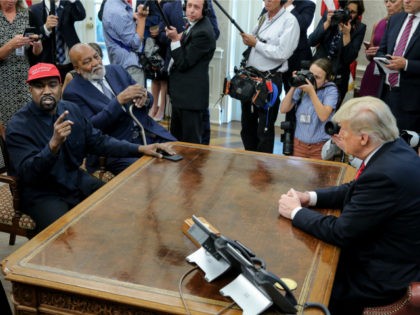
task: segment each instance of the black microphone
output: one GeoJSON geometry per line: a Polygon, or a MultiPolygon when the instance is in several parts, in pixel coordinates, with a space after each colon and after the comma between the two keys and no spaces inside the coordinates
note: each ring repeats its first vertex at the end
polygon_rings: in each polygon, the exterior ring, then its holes
{"type": "Polygon", "coordinates": [[[56,9],[55,0],[50,0],[50,15],[56,15],[56,9]]]}

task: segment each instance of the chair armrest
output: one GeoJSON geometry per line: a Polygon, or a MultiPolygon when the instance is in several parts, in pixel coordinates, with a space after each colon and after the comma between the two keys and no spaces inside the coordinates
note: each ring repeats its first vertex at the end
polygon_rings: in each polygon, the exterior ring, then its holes
{"type": "Polygon", "coordinates": [[[411,298],[411,304],[417,308],[420,308],[420,282],[413,282],[410,284],[411,298]]]}

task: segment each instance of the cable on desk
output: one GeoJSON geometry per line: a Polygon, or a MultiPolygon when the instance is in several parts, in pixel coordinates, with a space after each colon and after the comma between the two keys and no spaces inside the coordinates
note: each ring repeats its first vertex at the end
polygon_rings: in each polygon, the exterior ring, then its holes
{"type": "Polygon", "coordinates": [[[316,308],[321,309],[324,313],[326,315],[331,315],[331,314],[326,306],[320,303],[308,302],[303,305],[303,309],[312,308],[316,308]]]}
{"type": "MultiPolygon", "coordinates": [[[[197,265],[196,267],[193,268],[184,273],[180,279],[179,284],[178,282],[179,293],[182,303],[186,312],[186,315],[191,315],[189,308],[183,296],[182,287],[183,282],[187,276],[197,269],[199,269],[197,265]]],[[[233,302],[232,303],[228,305],[224,308],[215,314],[216,315],[220,315],[231,308],[237,303],[233,302]]]]}
{"type": "Polygon", "coordinates": [[[179,293],[181,300],[186,312],[186,315],[191,315],[187,304],[183,296],[182,290],[182,286],[183,282],[188,275],[199,268],[197,266],[193,268],[184,273],[180,279],[178,285],[179,293]]]}

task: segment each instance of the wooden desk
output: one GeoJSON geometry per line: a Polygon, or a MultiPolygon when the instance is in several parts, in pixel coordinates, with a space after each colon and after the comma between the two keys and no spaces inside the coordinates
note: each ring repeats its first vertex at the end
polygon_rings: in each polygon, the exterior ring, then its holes
{"type": "MultiPolygon", "coordinates": [[[[303,190],[339,184],[355,175],[349,166],[340,163],[300,159],[220,148],[179,143],[174,147],[185,159],[179,162],[146,158],[141,159],[79,205],[3,261],[2,267],[7,279],[13,282],[13,296],[18,314],[111,314],[141,314],[162,313],[185,314],[178,292],[178,282],[183,274],[191,268],[184,258],[197,249],[181,230],[184,220],[193,214],[204,217],[228,237],[239,240],[266,261],[268,270],[280,276],[294,279],[299,284],[295,294],[302,305],[305,301],[328,303],[338,257],[338,250],[292,227],[290,221],[278,216],[278,197],[292,187],[303,190]]],[[[231,302],[219,294],[219,289],[229,282],[225,279],[206,284],[199,269],[185,279],[183,289],[189,307],[194,314],[215,314],[231,302]]],[[[241,310],[233,309],[225,314],[241,314],[241,310]]],[[[306,311],[305,314],[321,314],[317,311],[306,311]]]]}

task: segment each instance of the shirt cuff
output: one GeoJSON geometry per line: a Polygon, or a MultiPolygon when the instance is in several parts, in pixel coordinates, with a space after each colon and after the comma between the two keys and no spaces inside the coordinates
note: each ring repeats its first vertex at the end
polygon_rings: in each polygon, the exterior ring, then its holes
{"type": "Polygon", "coordinates": [[[295,216],[302,208],[303,207],[296,207],[296,208],[292,210],[291,215],[291,220],[293,220],[295,216]]]}
{"type": "Polygon", "coordinates": [[[69,0],[70,3],[75,3],[77,1],[75,0],[69,0]]]}
{"type": "Polygon", "coordinates": [[[404,66],[404,71],[407,71],[408,65],[408,59],[406,59],[405,68],[404,66]]]}
{"type": "Polygon", "coordinates": [[[310,191],[309,194],[309,206],[316,206],[317,202],[317,195],[315,191],[310,191]]]}
{"type": "Polygon", "coordinates": [[[44,23],[44,31],[46,36],[49,37],[52,32],[53,31],[49,31],[44,23]]]}
{"type": "Polygon", "coordinates": [[[174,41],[176,42],[171,42],[171,50],[174,50],[180,47],[181,47],[181,45],[180,41],[174,41]]]}

